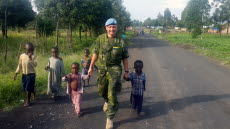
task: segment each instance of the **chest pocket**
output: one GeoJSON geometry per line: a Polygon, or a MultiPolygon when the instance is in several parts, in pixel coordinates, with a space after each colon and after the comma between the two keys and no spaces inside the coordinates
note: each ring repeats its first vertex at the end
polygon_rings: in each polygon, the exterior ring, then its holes
{"type": "Polygon", "coordinates": [[[108,64],[112,63],[112,64],[120,61],[122,53],[122,47],[120,43],[118,42],[116,42],[112,44],[104,44],[103,43],[102,48],[100,52],[101,54],[101,58],[102,60],[107,62],[108,64]]]}

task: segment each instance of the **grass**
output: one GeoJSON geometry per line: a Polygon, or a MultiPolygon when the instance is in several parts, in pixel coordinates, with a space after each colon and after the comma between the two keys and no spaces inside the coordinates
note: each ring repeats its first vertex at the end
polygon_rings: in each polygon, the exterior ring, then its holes
{"type": "Polygon", "coordinates": [[[230,65],[230,36],[228,35],[223,35],[221,36],[217,34],[211,34],[203,33],[203,34],[196,38],[191,38],[191,34],[187,33],[166,33],[160,34],[156,32],[151,33],[159,38],[172,42],[173,44],[183,46],[183,47],[191,49],[200,54],[203,55],[210,57],[221,62],[221,64],[225,65],[229,67],[230,65]]]}
{"type": "MultiPolygon", "coordinates": [[[[4,39],[0,36],[0,52],[1,56],[0,61],[0,110],[10,110],[24,102],[24,98],[25,94],[22,90],[21,82],[21,78],[22,74],[18,75],[16,82],[13,79],[14,73],[18,65],[18,61],[17,57],[19,49],[20,44],[25,44],[23,43],[30,42],[35,43],[35,35],[34,31],[26,31],[19,33],[15,31],[8,31],[8,37],[7,41],[8,45],[8,54],[6,63],[4,60],[5,49],[4,39]]],[[[68,48],[68,41],[66,37],[66,31],[60,31],[59,43],[59,47],[60,55],[63,59],[64,64],[66,73],[70,73],[71,70],[70,67],[73,62],[80,62],[80,60],[83,55],[83,50],[86,48],[90,48],[92,44],[96,38],[90,37],[84,38],[84,33],[82,39],[81,43],[79,39],[78,33],[73,33],[73,48],[71,49],[68,48]]],[[[48,72],[44,70],[44,69],[48,62],[49,57],[51,57],[51,49],[55,44],[55,38],[56,37],[52,36],[47,38],[47,50],[43,46],[43,39],[39,37],[39,43],[35,50],[35,54],[37,55],[38,62],[38,66],[36,69],[36,83],[35,88],[38,95],[46,94],[47,86],[47,80],[48,72]]],[[[128,32],[126,35],[128,39],[132,37],[132,32],[128,32]]],[[[20,54],[24,52],[23,48],[20,54]]]]}

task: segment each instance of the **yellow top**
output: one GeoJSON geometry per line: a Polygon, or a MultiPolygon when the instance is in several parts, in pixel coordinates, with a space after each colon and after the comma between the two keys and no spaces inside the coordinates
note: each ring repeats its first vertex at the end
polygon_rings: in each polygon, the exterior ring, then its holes
{"type": "Polygon", "coordinates": [[[35,68],[37,65],[37,60],[35,55],[32,55],[32,60],[30,60],[28,55],[25,53],[21,54],[21,55],[19,59],[19,63],[16,71],[14,72],[16,73],[20,73],[21,69],[23,73],[23,74],[27,75],[28,74],[35,73],[35,68]]]}

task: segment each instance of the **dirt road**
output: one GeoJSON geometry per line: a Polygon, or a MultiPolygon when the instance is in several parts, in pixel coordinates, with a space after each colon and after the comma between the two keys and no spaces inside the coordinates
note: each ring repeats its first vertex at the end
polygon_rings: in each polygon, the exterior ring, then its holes
{"type": "MultiPolygon", "coordinates": [[[[129,99],[130,91],[130,84],[123,81],[123,88],[121,93],[119,94],[120,108],[114,120],[116,129],[230,129],[230,71],[207,58],[198,55],[178,47],[171,46],[165,41],[157,39],[150,35],[142,35],[132,39],[132,43],[129,47],[130,56],[129,61],[130,71],[133,71],[133,62],[137,59],[143,60],[144,64],[144,71],[147,75],[147,82],[146,91],[144,97],[143,111],[144,113],[142,117],[138,117],[130,111],[129,99]]],[[[85,115],[79,119],[74,113],[74,110],[71,102],[67,96],[63,96],[60,100],[56,101],[49,99],[38,99],[31,108],[19,107],[9,112],[1,112],[0,117],[0,128],[10,128],[25,129],[29,128],[38,129],[104,129],[106,117],[102,110],[103,103],[97,93],[97,89],[94,75],[94,77],[91,81],[91,85],[85,88],[86,93],[84,95],[83,100],[83,111],[85,115]]]]}

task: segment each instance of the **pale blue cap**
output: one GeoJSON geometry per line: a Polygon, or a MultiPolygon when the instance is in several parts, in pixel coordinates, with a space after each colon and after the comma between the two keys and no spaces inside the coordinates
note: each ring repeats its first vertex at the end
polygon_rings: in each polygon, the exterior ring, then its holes
{"type": "Polygon", "coordinates": [[[117,21],[113,18],[111,18],[106,21],[105,26],[112,25],[117,25],[117,21]]]}

